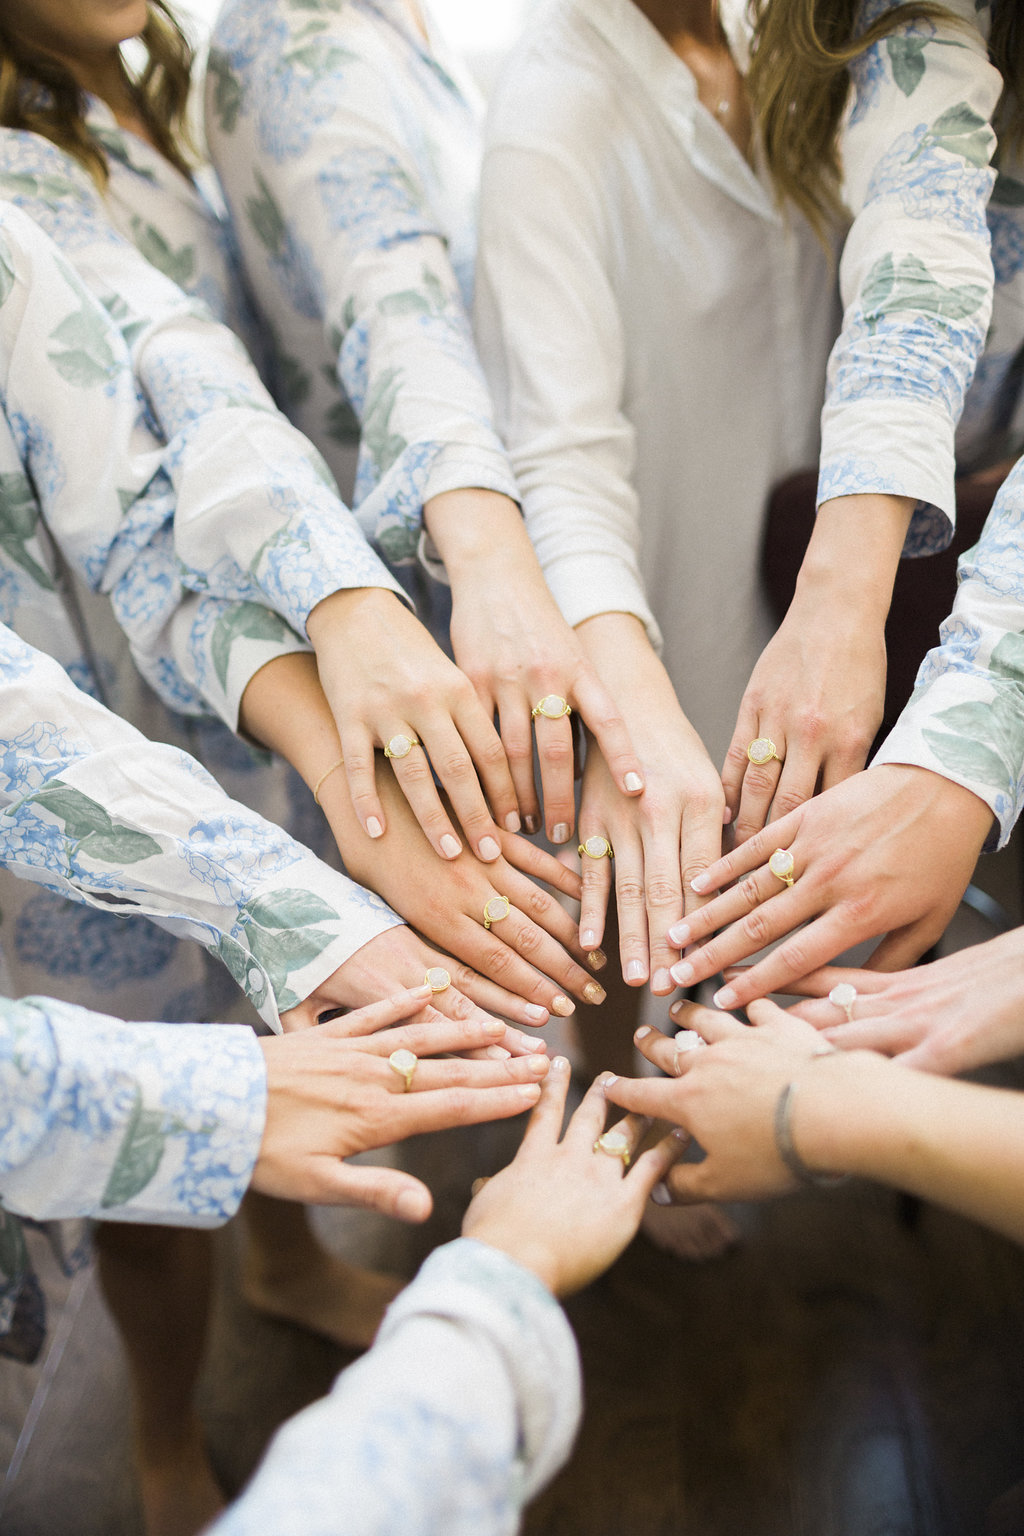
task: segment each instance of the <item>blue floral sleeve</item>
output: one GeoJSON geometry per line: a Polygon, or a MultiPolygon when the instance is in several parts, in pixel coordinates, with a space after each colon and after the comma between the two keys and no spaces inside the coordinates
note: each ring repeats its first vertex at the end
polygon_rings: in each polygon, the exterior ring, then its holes
{"type": "Polygon", "coordinates": [[[438,1249],[390,1309],[372,1350],[339,1377],[331,1393],[280,1429],[252,1482],[231,1509],[211,1528],[210,1536],[363,1536],[384,1532],[419,1536],[515,1536],[524,1504],[554,1476],[569,1454],[581,1411],[577,1349],[564,1313],[536,1277],[488,1245],[464,1239],[438,1249]]]}
{"type": "Polygon", "coordinates": [[[221,1224],[236,1212],[258,1156],[265,1121],[266,1079],[263,1055],[253,1032],[244,1026],[126,1023],[51,999],[32,998],[17,1002],[0,998],[0,1199],[8,1212],[40,1220],[79,1216],[202,1227],[221,1224]]]}
{"type": "MultiPolygon", "coordinates": [[[[842,144],[845,199],[854,217],[843,251],[840,273],[845,312],[842,332],[831,357],[823,425],[818,502],[863,491],[909,496],[918,504],[904,552],[923,555],[948,543],[954,516],[954,433],[985,337],[991,311],[993,283],[985,209],[995,176],[989,164],[996,141],[989,123],[1001,90],[1000,76],[989,64],[974,0],[954,0],[951,19],[906,23],[864,52],[852,66],[853,92],[842,144]]],[[[865,25],[897,0],[864,0],[859,17],[865,25]]]]}
{"type": "Polygon", "coordinates": [[[925,767],[969,789],[991,807],[997,824],[990,846],[1005,844],[1024,806],[1024,458],[1002,485],[978,544],[959,559],[957,593],[953,611],[940,630],[940,645],[929,652],[919,672],[915,692],[871,765],[902,763],[925,767]]]}
{"type": "Polygon", "coordinates": [[[141,672],[171,707],[197,712],[210,707],[235,727],[241,693],[252,674],[273,655],[305,648],[305,621],[320,600],[345,587],[381,586],[401,591],[342,502],[319,454],[276,409],[237,339],[152,265],[106,221],[99,196],[79,166],[37,135],[0,129],[0,197],[12,198],[62,246],[71,266],[30,221],[8,206],[0,219],[7,277],[0,295],[0,360],[7,416],[22,466],[35,483],[46,523],[65,557],[93,588],[108,593],[141,672]]]}

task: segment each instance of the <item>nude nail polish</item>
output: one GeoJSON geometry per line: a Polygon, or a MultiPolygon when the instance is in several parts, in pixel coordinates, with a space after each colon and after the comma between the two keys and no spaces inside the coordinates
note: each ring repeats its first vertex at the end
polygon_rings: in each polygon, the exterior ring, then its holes
{"type": "Polygon", "coordinates": [[[562,1017],[567,1017],[575,1012],[575,1006],[567,996],[561,994],[557,994],[552,1001],[552,1011],[562,1017]]]}
{"type": "Polygon", "coordinates": [[[383,834],[383,827],[378,818],[372,816],[367,818],[366,827],[367,834],[373,839],[379,839],[383,834]]]}
{"type": "Polygon", "coordinates": [[[458,856],[461,851],[461,845],[457,839],[451,834],[444,834],[440,840],[440,846],[443,853],[449,858],[454,858],[458,856]]]}
{"type": "Polygon", "coordinates": [[[495,839],[489,836],[486,836],[480,840],[478,849],[480,857],[487,861],[492,861],[500,856],[501,851],[500,846],[495,839]]]}

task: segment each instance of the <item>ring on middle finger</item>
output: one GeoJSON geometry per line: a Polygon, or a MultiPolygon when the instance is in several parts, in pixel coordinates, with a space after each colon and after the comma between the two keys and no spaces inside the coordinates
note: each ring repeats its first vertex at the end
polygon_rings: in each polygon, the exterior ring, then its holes
{"type": "Polygon", "coordinates": [[[483,915],[483,925],[486,930],[490,930],[492,924],[508,917],[511,909],[511,903],[507,896],[500,895],[489,898],[485,905],[483,915]]]}
{"type": "Polygon", "coordinates": [[[778,753],[776,745],[769,736],[759,736],[750,742],[746,750],[746,754],[750,763],[759,766],[763,766],[772,761],[777,761],[781,764],[784,760],[778,753]]]}
{"type": "Polygon", "coordinates": [[[585,855],[590,858],[596,860],[606,857],[610,859],[614,857],[613,849],[609,840],[602,835],[595,834],[590,836],[578,846],[578,852],[581,857],[585,855]]]}
{"type": "Polygon", "coordinates": [[[857,990],[851,983],[843,982],[834,986],[828,994],[828,1000],[844,1012],[849,1023],[853,1023],[853,1008],[858,996],[857,990]]]}
{"type": "Polygon", "coordinates": [[[389,759],[400,759],[406,757],[419,742],[415,736],[404,733],[397,733],[390,738],[383,748],[385,757],[389,759]]]}
{"type": "Polygon", "coordinates": [[[784,882],[789,889],[793,886],[795,878],[794,872],[795,862],[792,851],[779,848],[774,851],[768,860],[768,867],[771,873],[784,882]]]}

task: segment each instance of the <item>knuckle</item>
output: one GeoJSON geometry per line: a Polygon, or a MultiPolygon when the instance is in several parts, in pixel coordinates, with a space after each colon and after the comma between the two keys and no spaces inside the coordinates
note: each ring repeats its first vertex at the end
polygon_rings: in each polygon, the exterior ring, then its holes
{"type": "Polygon", "coordinates": [[[806,802],[808,796],[801,791],[789,790],[776,794],[774,802],[775,814],[777,818],[790,813],[806,802]]]}
{"type": "Polygon", "coordinates": [[[805,742],[814,744],[820,741],[827,731],[828,723],[826,716],[819,710],[811,708],[803,708],[797,714],[797,734],[805,742]]]}
{"type": "Polygon", "coordinates": [[[756,874],[748,874],[738,885],[736,889],[746,904],[750,912],[756,911],[762,903],[756,874]]]}
{"type": "Polygon", "coordinates": [[[466,751],[452,749],[442,754],[439,760],[435,760],[435,767],[444,782],[464,783],[475,776],[473,764],[466,751]]]}
{"type": "Polygon", "coordinates": [[[791,939],[781,946],[777,952],[779,961],[785,968],[788,973],[798,976],[804,975],[813,968],[813,963],[804,944],[798,939],[791,939]]]}
{"type": "Polygon", "coordinates": [[[412,752],[408,757],[398,760],[397,774],[407,786],[419,787],[432,782],[427,756],[422,752],[412,752]]]}
{"type": "Polygon", "coordinates": [[[536,955],[541,945],[543,936],[538,928],[530,923],[525,923],[517,934],[515,940],[516,948],[519,954],[527,958],[536,955]]]}
{"type": "Polygon", "coordinates": [[[757,949],[763,948],[769,940],[768,928],[763,915],[761,908],[757,907],[743,920],[742,929],[745,939],[749,939],[757,949]]]}
{"type": "Polygon", "coordinates": [[[520,904],[520,910],[527,914],[535,920],[539,921],[548,916],[551,901],[539,887],[531,887],[524,900],[520,904]]]}
{"type": "Polygon", "coordinates": [[[678,908],[681,904],[682,896],[679,884],[669,879],[655,877],[648,881],[646,888],[646,901],[649,908],[678,908]]]}
{"type": "Polygon", "coordinates": [[[571,738],[567,740],[560,735],[544,743],[540,753],[542,759],[549,767],[557,769],[570,766],[573,761],[573,750],[571,738]]]}
{"type": "Polygon", "coordinates": [[[637,909],[643,907],[645,894],[643,882],[636,878],[629,875],[618,879],[616,885],[616,893],[619,907],[637,909]]]}
{"type": "Polygon", "coordinates": [[[744,778],[744,788],[747,792],[759,797],[768,797],[773,793],[776,781],[776,775],[762,767],[749,765],[744,778]]]}

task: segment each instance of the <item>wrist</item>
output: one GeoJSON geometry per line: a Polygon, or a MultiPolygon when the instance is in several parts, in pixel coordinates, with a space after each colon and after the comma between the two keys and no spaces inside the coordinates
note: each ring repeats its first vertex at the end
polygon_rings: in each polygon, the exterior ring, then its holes
{"type": "Polygon", "coordinates": [[[840,604],[828,612],[833,623],[837,611],[884,620],[890,604],[892,588],[914,507],[910,498],[872,494],[836,498],[822,504],[817,513],[813,532],[798,575],[794,604],[840,604]]]}
{"type": "Polygon", "coordinates": [[[424,525],[444,563],[450,582],[472,573],[482,565],[498,564],[504,567],[517,556],[535,559],[518,504],[499,492],[470,487],[445,492],[429,499],[423,507],[424,525]]]}
{"type": "Polygon", "coordinates": [[[882,1057],[870,1051],[834,1052],[823,1053],[795,1076],[789,1123],[793,1146],[800,1161],[816,1175],[826,1178],[848,1175],[870,1177],[876,1127],[876,1107],[886,1097],[886,1079],[880,1075],[896,1069],[882,1057]]]}
{"type": "Polygon", "coordinates": [[[373,617],[385,621],[394,614],[396,607],[404,610],[404,605],[398,595],[386,588],[368,587],[339,589],[317,604],[310,613],[306,622],[307,635],[315,650],[319,650],[340,629],[346,631],[360,630],[373,617]]]}
{"type": "Polygon", "coordinates": [[[549,1252],[545,1248],[520,1234],[514,1235],[503,1232],[494,1226],[483,1225],[469,1230],[464,1229],[462,1235],[501,1252],[514,1262],[535,1275],[553,1296],[559,1297],[558,1272],[549,1252]]]}

